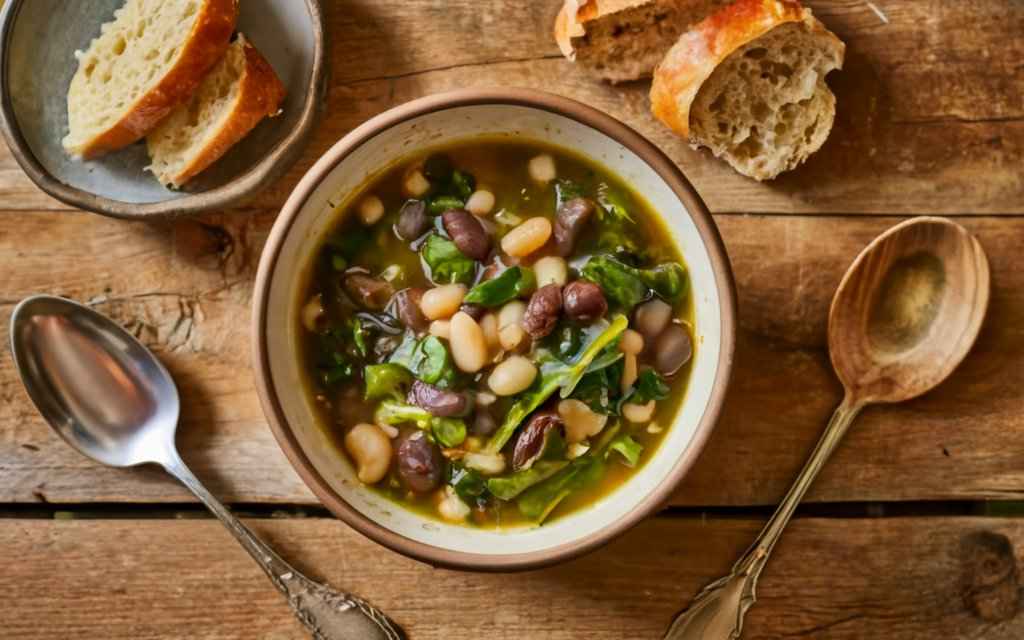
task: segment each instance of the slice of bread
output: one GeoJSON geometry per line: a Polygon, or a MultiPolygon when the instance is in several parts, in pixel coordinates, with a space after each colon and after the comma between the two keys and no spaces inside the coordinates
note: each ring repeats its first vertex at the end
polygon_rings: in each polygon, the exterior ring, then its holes
{"type": "Polygon", "coordinates": [[[835,118],[835,98],[824,79],[831,70],[842,68],[846,46],[795,0],[737,0],[684,34],[656,70],[651,93],[652,111],[665,124],[690,140],[695,147],[705,146],[743,174],[758,180],[768,180],[801,164],[825,143],[835,118]]]}
{"type": "Polygon", "coordinates": [[[614,83],[647,78],[681,34],[731,0],[567,0],[556,20],[555,37],[563,53],[571,60],[600,77],[614,83]]]}
{"type": "Polygon", "coordinates": [[[103,25],[100,36],[92,41],[87,51],[75,53],[79,65],[67,92],[69,132],[62,142],[68,153],[77,157],[91,158],[126,146],[141,139],[172,110],[190,97],[206,73],[223,55],[229,44],[238,17],[238,0],[127,0],[123,7],[115,12],[114,20],[103,25]]]}
{"type": "Polygon", "coordinates": [[[149,168],[163,184],[179,187],[210,166],[246,135],[265,117],[278,113],[285,94],[285,88],[266,59],[240,34],[217,66],[208,74],[191,100],[174,111],[146,139],[152,162],[149,168]]]}

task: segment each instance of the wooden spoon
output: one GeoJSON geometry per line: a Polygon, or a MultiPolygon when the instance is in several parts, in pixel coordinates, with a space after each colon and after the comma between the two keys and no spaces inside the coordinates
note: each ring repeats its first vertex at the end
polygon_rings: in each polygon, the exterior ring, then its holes
{"type": "Polygon", "coordinates": [[[922,395],[942,382],[967,355],[981,328],[990,296],[990,275],[985,253],[975,238],[954,222],[941,218],[921,217],[899,224],[878,237],[857,257],[841,281],[830,310],[828,341],[833,366],[846,391],[844,398],[803,470],[756,542],[734,566],[731,574],[709,585],[698,595],[689,608],[678,614],[664,637],[669,640],[732,640],[740,636],[744,615],[756,600],[756,581],[793,512],[859,412],[869,404],[901,402],[922,395]]]}

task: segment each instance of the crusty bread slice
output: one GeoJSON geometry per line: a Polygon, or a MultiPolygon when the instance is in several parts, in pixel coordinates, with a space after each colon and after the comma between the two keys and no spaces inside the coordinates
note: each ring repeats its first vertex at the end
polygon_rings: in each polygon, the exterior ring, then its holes
{"type": "Polygon", "coordinates": [[[69,133],[63,140],[64,148],[73,156],[91,158],[126,146],[142,138],[172,110],[191,96],[208,70],[221,58],[229,44],[238,17],[238,0],[127,0],[85,52],[75,52],[79,65],[68,90],[69,133]]]}
{"type": "Polygon", "coordinates": [[[759,180],[768,180],[801,164],[826,141],[835,118],[835,98],[824,79],[831,70],[842,68],[845,45],[795,0],[738,0],[684,34],[656,70],[651,93],[652,109],[655,115],[672,129],[689,138],[694,147],[705,146],[743,174],[759,180]]]}
{"type": "Polygon", "coordinates": [[[217,66],[208,74],[191,100],[174,111],[146,139],[152,163],[149,168],[163,184],[179,187],[207,168],[250,132],[264,117],[278,113],[285,94],[285,88],[266,59],[240,34],[217,66]]]}
{"type": "Polygon", "coordinates": [[[635,80],[650,77],[654,69],[681,34],[731,0],[566,0],[556,20],[555,37],[564,55],[582,67],[613,83],[635,80]]]}

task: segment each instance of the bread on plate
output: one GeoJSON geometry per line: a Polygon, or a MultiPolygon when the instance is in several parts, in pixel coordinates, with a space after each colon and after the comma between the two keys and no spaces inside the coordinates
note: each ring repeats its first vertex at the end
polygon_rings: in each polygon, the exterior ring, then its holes
{"type": "Polygon", "coordinates": [[[240,34],[219,63],[206,77],[193,97],[164,120],[146,139],[152,162],[149,168],[164,185],[180,187],[211,165],[243,138],[264,118],[278,113],[285,95],[285,88],[269,63],[259,51],[240,34]]]}
{"type": "Polygon", "coordinates": [[[206,74],[221,58],[229,45],[238,17],[238,0],[127,0],[84,52],[76,52],[78,67],[67,92],[69,133],[62,141],[66,151],[73,156],[91,158],[129,145],[141,139],[177,106],[190,98],[206,74]]]}

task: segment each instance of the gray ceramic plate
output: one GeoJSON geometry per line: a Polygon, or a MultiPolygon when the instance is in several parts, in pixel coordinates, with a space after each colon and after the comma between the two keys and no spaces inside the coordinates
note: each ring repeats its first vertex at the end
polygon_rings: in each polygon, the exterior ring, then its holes
{"type": "Polygon", "coordinates": [[[284,173],[301,152],[323,107],[327,85],[323,12],[319,0],[244,0],[237,27],[265,54],[289,91],[280,117],[265,120],[246,138],[182,191],[167,190],[144,167],[150,163],[143,142],[90,162],[73,161],[64,152],[60,142],[67,132],[66,92],[77,66],[73,52],[85,49],[124,0],[8,0],[0,13],[0,126],[12,152],[29,177],[47,193],[73,206],[119,218],[144,218],[188,214],[226,206],[250,196],[284,173]]]}

